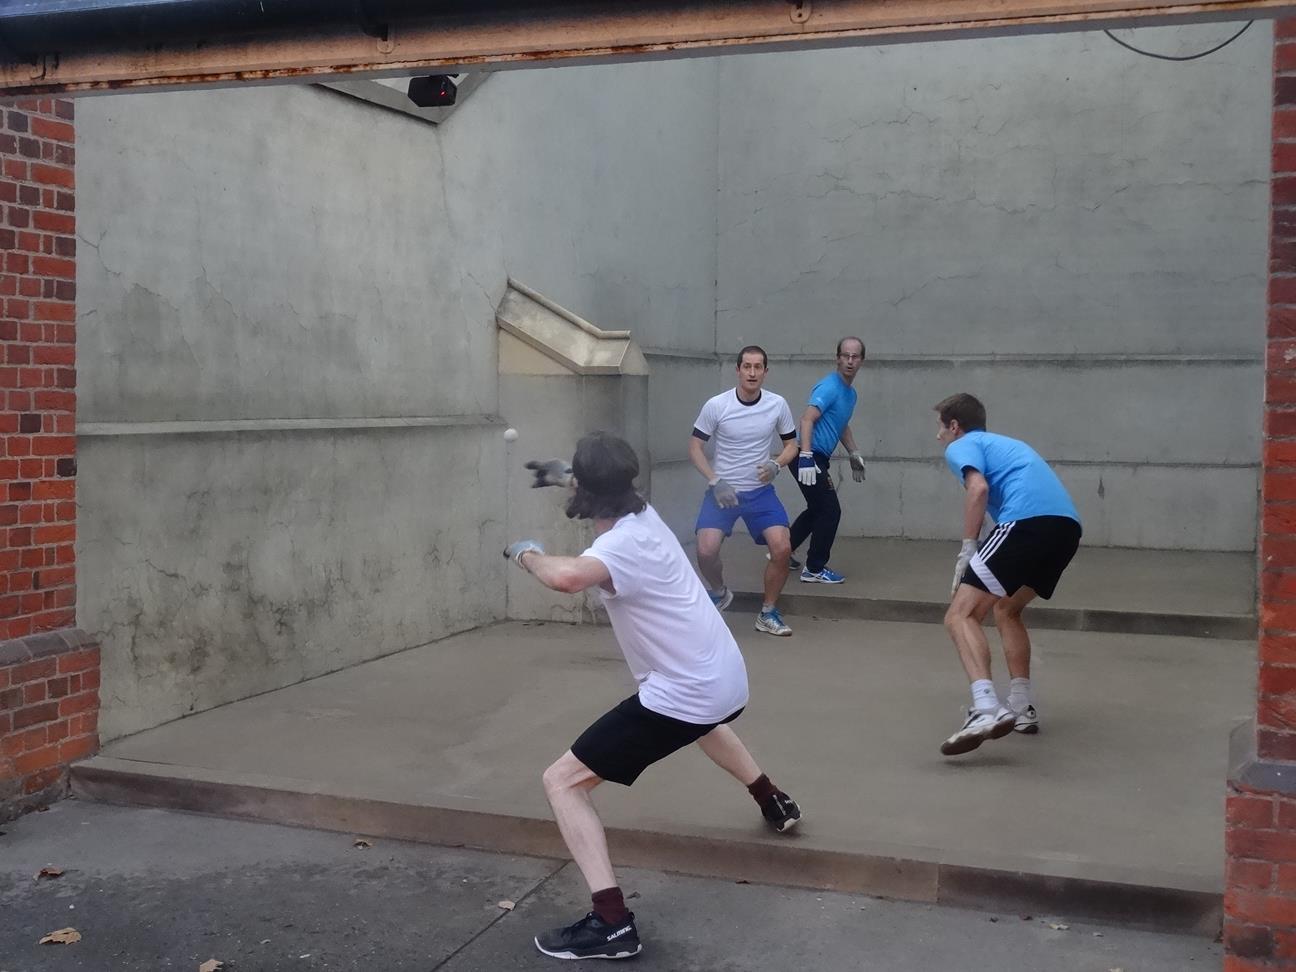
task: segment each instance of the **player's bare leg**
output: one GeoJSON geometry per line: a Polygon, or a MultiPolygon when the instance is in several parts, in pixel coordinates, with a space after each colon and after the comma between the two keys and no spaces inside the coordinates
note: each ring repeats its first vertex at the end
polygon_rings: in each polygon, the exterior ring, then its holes
{"type": "Polygon", "coordinates": [[[958,587],[945,617],[945,626],[958,652],[960,660],[971,683],[973,703],[961,728],[941,744],[941,753],[950,756],[966,753],[978,748],[986,739],[997,739],[1012,732],[1015,720],[1011,711],[1000,705],[991,680],[991,664],[989,644],[982,623],[998,600],[997,596],[965,583],[958,587]]]}
{"type": "Polygon", "coordinates": [[[724,532],[715,528],[703,528],[697,531],[697,561],[699,570],[711,599],[722,612],[732,600],[732,596],[725,586],[720,551],[724,538],[724,532]]]}
{"type": "Polygon", "coordinates": [[[561,834],[573,858],[592,892],[615,886],[616,880],[612,869],[603,826],[589,795],[602,780],[568,750],[543,773],[543,781],[545,792],[561,834]]]}
{"type": "Polygon", "coordinates": [[[1016,732],[1035,735],[1039,730],[1039,717],[1032,703],[1030,682],[1031,644],[1029,633],[1022,618],[1023,609],[1038,595],[1030,587],[1021,587],[1013,596],[999,599],[994,606],[994,619],[1000,635],[1010,679],[1010,693],[1006,704],[1014,714],[1016,732]]]}
{"type": "Polygon", "coordinates": [[[699,747],[716,765],[723,769],[745,786],[756,801],[766,821],[778,832],[786,832],[794,828],[801,818],[801,809],[787,794],[777,788],[762,771],[733,729],[727,725],[719,725],[698,740],[699,747]]]}
{"type": "Polygon", "coordinates": [[[768,551],[768,561],[764,570],[762,607],[755,626],[758,631],[779,636],[792,635],[792,630],[783,620],[777,609],[777,600],[783,589],[788,575],[791,552],[790,530],[783,526],[770,526],[763,531],[762,536],[768,551]]]}

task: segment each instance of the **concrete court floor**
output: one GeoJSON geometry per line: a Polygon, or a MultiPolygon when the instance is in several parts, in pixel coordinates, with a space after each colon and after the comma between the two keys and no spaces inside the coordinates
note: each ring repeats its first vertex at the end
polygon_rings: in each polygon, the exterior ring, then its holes
{"type": "MultiPolygon", "coordinates": [[[[748,661],[753,694],[748,710],[734,725],[772,778],[801,801],[807,816],[795,839],[801,846],[1220,893],[1223,869],[1223,802],[1229,729],[1252,713],[1255,643],[1062,631],[1037,633],[1035,676],[1043,731],[1034,738],[1011,736],[954,761],[939,756],[938,745],[960,722],[967,686],[940,625],[789,618],[797,634],[782,640],[753,632],[748,615],[727,615],[748,661]]],[[[420,805],[462,808],[549,819],[539,774],[590,721],[633,688],[609,628],[517,622],[481,629],[184,719],[110,744],[103,755],[163,772],[420,805]]],[[[748,795],[693,748],[651,768],[633,789],[603,786],[595,799],[608,825],[720,839],[786,840],[766,833],[748,795]]]]}
{"type": "MultiPolygon", "coordinates": [[[[0,827],[0,968],[17,972],[125,972],[192,971],[211,957],[223,961],[228,972],[359,970],[366,972],[491,972],[564,968],[534,951],[530,940],[536,931],[573,921],[589,904],[574,864],[553,860],[374,839],[368,849],[353,847],[353,836],[150,809],[122,808],[67,801],[0,827]],[[84,936],[76,945],[40,945],[42,935],[70,925],[84,936]],[[65,869],[57,880],[32,879],[47,864],[65,869]],[[517,904],[511,912],[497,907],[505,898],[517,904]]],[[[626,869],[620,877],[637,915],[646,950],[626,968],[647,972],[802,972],[972,972],[984,969],[1042,972],[1187,972],[1219,968],[1222,948],[1207,938],[1107,927],[1040,914],[996,913],[626,869]]]]}
{"type": "MultiPolygon", "coordinates": [[[[1037,603],[1055,608],[1199,615],[1254,616],[1256,612],[1256,554],[1249,552],[1145,550],[1091,547],[1082,544],[1051,601],[1037,603]]],[[[834,545],[831,565],[849,579],[844,585],[803,584],[791,574],[784,593],[804,596],[948,602],[949,585],[958,548],[957,542],[877,538],[839,538],[834,545]]],[[[736,590],[759,592],[764,564],[764,548],[755,546],[740,525],[721,549],[726,565],[726,582],[736,590]]],[[[805,546],[797,553],[804,559],[805,546]]]]}

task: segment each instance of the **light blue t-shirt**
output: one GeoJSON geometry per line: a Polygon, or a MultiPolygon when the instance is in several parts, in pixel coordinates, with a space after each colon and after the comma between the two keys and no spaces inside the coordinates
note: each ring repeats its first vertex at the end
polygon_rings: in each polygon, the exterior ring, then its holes
{"type": "Polygon", "coordinates": [[[831,455],[836,447],[842,431],[851,419],[857,400],[857,394],[853,387],[846,383],[835,370],[816,384],[810,393],[808,404],[817,407],[822,414],[815,424],[812,433],[812,451],[831,455]]]}
{"type": "Polygon", "coordinates": [[[964,469],[970,466],[984,475],[989,485],[988,512],[997,523],[1010,522],[1038,516],[1064,516],[1080,522],[1077,510],[1062,483],[1044,459],[1025,442],[977,429],[967,433],[947,446],[944,459],[961,483],[964,469]]]}

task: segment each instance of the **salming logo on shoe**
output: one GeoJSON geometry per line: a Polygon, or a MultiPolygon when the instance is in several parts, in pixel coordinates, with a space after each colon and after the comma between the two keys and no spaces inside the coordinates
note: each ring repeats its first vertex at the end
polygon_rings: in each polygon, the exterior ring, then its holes
{"type": "Polygon", "coordinates": [[[607,935],[607,940],[610,941],[620,937],[628,933],[633,929],[633,925],[627,925],[618,930],[607,935]]]}

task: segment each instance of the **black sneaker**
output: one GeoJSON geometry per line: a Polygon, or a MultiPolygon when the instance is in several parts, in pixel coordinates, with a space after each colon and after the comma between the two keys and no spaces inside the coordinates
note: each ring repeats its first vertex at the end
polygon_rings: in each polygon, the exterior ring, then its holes
{"type": "Polygon", "coordinates": [[[613,924],[604,923],[595,913],[591,912],[578,922],[543,933],[534,939],[536,947],[544,954],[561,959],[623,959],[637,955],[642,949],[632,912],[624,922],[613,924]]]}
{"type": "Polygon", "coordinates": [[[799,807],[795,801],[782,791],[778,791],[767,801],[761,805],[762,814],[771,827],[778,832],[783,833],[790,831],[796,826],[802,815],[799,807]]]}

